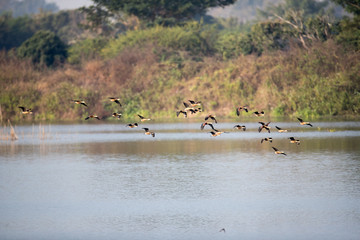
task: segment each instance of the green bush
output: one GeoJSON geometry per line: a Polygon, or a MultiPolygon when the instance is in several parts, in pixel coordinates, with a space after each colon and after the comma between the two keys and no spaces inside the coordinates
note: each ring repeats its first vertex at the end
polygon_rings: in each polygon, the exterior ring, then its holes
{"type": "Polygon", "coordinates": [[[106,45],[108,42],[108,40],[104,38],[97,38],[93,39],[86,39],[82,41],[80,41],[69,47],[68,52],[68,62],[72,64],[79,64],[83,59],[86,60],[92,59],[99,55],[101,51],[106,45]]]}
{"type": "Polygon", "coordinates": [[[42,65],[51,66],[61,63],[66,59],[67,55],[66,46],[53,32],[41,30],[35,33],[32,37],[27,40],[19,47],[17,52],[19,57],[24,58],[30,58],[34,64],[38,64],[42,65]]]}
{"type": "Polygon", "coordinates": [[[201,36],[201,30],[197,23],[191,23],[183,27],[178,27],[180,26],[170,28],[166,27],[158,26],[142,30],[128,31],[123,35],[119,36],[117,39],[110,41],[108,45],[102,50],[103,57],[110,58],[116,56],[119,52],[126,48],[132,47],[136,45],[141,46],[148,45],[149,43],[153,43],[161,47],[172,48],[170,49],[188,51],[194,54],[205,53],[209,52],[209,48],[205,40],[201,36]]]}

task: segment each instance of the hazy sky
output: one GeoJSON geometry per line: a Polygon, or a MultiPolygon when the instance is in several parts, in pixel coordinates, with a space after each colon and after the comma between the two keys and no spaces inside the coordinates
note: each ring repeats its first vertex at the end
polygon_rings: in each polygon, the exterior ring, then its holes
{"type": "Polygon", "coordinates": [[[60,9],[74,9],[85,5],[89,5],[93,2],[90,0],[46,0],[46,2],[55,2],[60,9]]]}

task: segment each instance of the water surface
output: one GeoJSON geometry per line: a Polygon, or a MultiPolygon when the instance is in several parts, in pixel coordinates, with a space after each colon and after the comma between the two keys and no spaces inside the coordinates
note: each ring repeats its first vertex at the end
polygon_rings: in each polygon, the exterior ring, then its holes
{"type": "Polygon", "coordinates": [[[324,122],[314,123],[314,128],[300,126],[296,123],[281,122],[272,124],[292,130],[288,133],[257,133],[258,123],[246,123],[247,131],[235,131],[231,128],[238,123],[218,123],[216,127],[227,132],[216,138],[210,136],[209,129],[201,131],[199,123],[145,124],[135,129],[126,128],[123,124],[92,124],[17,126],[15,131],[20,139],[14,142],[0,141],[0,239],[359,239],[360,232],[360,122],[324,122]],[[156,132],[156,137],[146,136],[141,128],[145,126],[156,132]],[[273,154],[272,145],[286,152],[287,156],[273,154]],[[302,141],[299,146],[289,143],[290,135],[302,141]],[[260,143],[263,137],[272,137],[275,141],[260,143]],[[224,227],[226,232],[218,232],[224,227]]]}

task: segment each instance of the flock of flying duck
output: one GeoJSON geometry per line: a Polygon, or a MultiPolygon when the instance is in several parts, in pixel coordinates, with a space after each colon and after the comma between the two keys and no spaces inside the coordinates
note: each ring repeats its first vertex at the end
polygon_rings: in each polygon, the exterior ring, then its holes
{"type": "MultiPolygon", "coordinates": [[[[176,112],[176,116],[179,117],[180,114],[183,114],[184,118],[187,118],[189,114],[195,114],[202,111],[202,105],[201,101],[188,100],[188,102],[183,102],[184,108],[176,112]]],[[[203,130],[207,125],[213,130],[209,132],[213,138],[227,132],[217,130],[214,126],[218,122],[213,115],[209,114],[203,119],[206,121],[201,124],[200,129],[203,130]]],[[[259,134],[263,129],[269,133],[271,128],[269,125],[271,122],[264,123],[266,122],[257,122],[261,125],[258,129],[259,134]]],[[[246,106],[240,106],[236,108],[236,113],[239,117],[242,111],[249,112],[248,107],[246,106]]],[[[22,106],[17,107],[21,109],[21,113],[24,115],[32,114],[33,113],[31,108],[28,109],[22,106]]],[[[145,131],[144,135],[150,135],[155,138],[155,133],[145,126],[144,128],[141,128],[145,131]]],[[[71,100],[76,104],[82,105],[88,108],[88,106],[84,100],[71,100]]],[[[121,107],[120,98],[110,97],[109,100],[117,104],[121,107]]],[[[290,143],[293,143],[300,146],[300,140],[296,139],[293,137],[289,137],[290,143]]],[[[150,118],[146,118],[138,113],[137,115],[142,123],[151,120],[150,118]]],[[[301,125],[307,125],[313,128],[313,125],[309,122],[304,122],[301,118],[297,118],[301,125]]],[[[93,118],[99,120],[103,119],[96,115],[90,115],[85,118],[86,121],[93,118]]],[[[246,126],[242,125],[236,125],[232,128],[236,129],[246,131],[246,126]]],[[[126,124],[126,127],[135,128],[139,126],[138,122],[126,124]]],[[[285,129],[275,126],[278,132],[281,133],[290,132],[290,130],[285,129]]],[[[279,154],[286,155],[286,153],[272,146],[275,154],[279,154]]],[[[261,117],[265,115],[264,111],[260,112],[256,111],[252,113],[257,117],[261,117]]],[[[273,139],[271,137],[268,137],[261,139],[261,145],[264,141],[272,143],[273,139]]],[[[114,112],[112,116],[119,119],[121,118],[122,114],[118,112],[114,112]]]]}

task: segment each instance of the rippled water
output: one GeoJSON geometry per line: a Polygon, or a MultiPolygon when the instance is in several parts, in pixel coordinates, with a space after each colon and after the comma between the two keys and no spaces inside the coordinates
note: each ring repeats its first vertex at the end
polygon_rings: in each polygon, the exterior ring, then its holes
{"type": "Polygon", "coordinates": [[[215,127],[228,132],[212,138],[208,129],[201,131],[199,123],[146,124],[139,128],[129,129],[122,124],[95,124],[18,126],[15,131],[20,139],[14,142],[0,141],[0,239],[360,239],[360,122],[315,122],[313,128],[300,126],[296,123],[281,122],[273,124],[293,130],[288,133],[257,133],[258,123],[246,123],[247,132],[231,130],[236,123],[219,123],[215,127]],[[156,132],[156,137],[146,136],[141,127],[147,127],[156,132]],[[272,145],[286,152],[287,156],[273,154],[272,145]],[[289,143],[290,135],[302,141],[299,146],[289,143]],[[260,143],[263,137],[272,137],[275,141],[260,143]],[[219,232],[224,227],[226,232],[219,232]]]}

